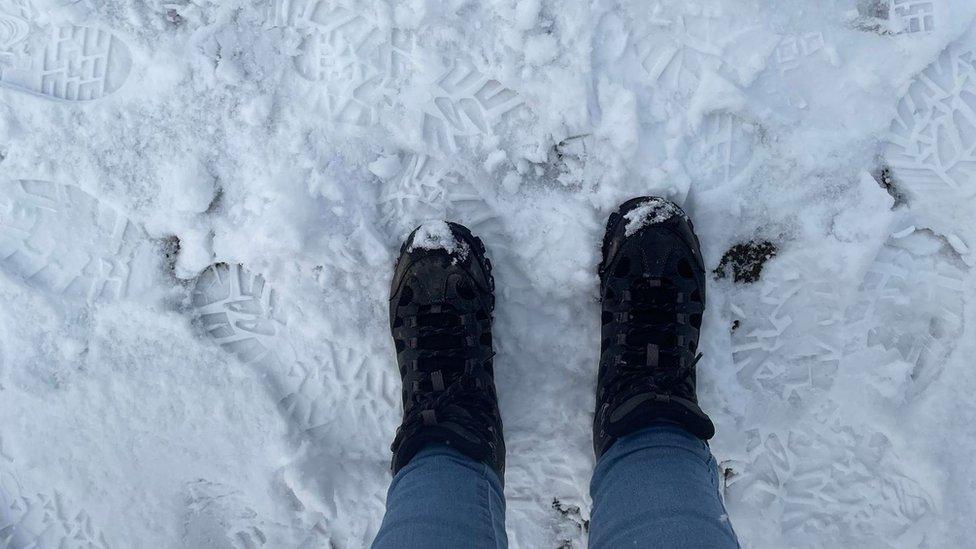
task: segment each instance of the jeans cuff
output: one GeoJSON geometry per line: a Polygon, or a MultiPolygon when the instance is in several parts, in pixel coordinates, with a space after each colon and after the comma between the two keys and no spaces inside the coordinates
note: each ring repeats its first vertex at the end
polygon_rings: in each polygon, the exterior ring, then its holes
{"type": "Polygon", "coordinates": [[[708,444],[675,423],[667,422],[661,422],[639,430],[618,439],[607,451],[598,462],[597,467],[602,462],[619,458],[632,452],[657,447],[670,447],[690,451],[699,457],[707,465],[713,459],[708,444]]]}
{"type": "Polygon", "coordinates": [[[417,452],[410,460],[394,477],[394,484],[399,476],[400,477],[411,470],[422,466],[424,461],[431,459],[448,459],[483,474],[498,491],[502,492],[502,485],[497,473],[489,465],[476,460],[448,445],[439,443],[433,443],[427,445],[417,452]]]}

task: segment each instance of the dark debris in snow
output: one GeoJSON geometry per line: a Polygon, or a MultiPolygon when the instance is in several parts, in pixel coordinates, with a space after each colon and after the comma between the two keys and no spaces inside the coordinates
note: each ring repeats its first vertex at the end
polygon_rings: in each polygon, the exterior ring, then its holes
{"type": "Polygon", "coordinates": [[[760,278],[765,263],[777,254],[778,249],[776,245],[769,241],[763,240],[754,240],[734,245],[724,254],[718,266],[713,272],[717,280],[729,276],[730,271],[735,283],[753,283],[760,278]]]}

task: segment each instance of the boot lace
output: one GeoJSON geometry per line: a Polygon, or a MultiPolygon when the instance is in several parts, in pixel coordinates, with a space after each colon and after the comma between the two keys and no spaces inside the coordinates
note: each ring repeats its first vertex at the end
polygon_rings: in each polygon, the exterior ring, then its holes
{"type": "Polygon", "coordinates": [[[615,320],[624,327],[619,333],[617,343],[623,345],[623,350],[618,354],[616,368],[617,374],[608,387],[608,391],[619,402],[641,393],[674,394],[685,397],[694,393],[692,379],[696,365],[703,355],[698,354],[694,360],[685,360],[687,349],[683,336],[677,335],[676,324],[680,322],[678,307],[678,289],[670,279],[640,278],[618,297],[625,312],[615,312],[615,320]]]}
{"type": "Polygon", "coordinates": [[[488,433],[482,432],[485,426],[494,422],[493,384],[486,383],[474,372],[478,366],[484,368],[493,358],[494,352],[483,359],[477,356],[481,334],[471,334],[470,323],[473,319],[480,326],[480,320],[476,313],[460,313],[452,304],[440,304],[422,307],[416,314],[406,316],[405,321],[416,329],[416,347],[418,351],[416,369],[430,385],[431,391],[413,391],[413,400],[407,407],[399,439],[425,426],[449,423],[457,425],[486,442],[491,442],[488,433]]]}

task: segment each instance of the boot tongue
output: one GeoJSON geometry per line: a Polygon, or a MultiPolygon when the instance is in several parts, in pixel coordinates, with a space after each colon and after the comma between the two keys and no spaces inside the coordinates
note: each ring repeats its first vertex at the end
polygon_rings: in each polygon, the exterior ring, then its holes
{"type": "Polygon", "coordinates": [[[622,436],[661,421],[676,423],[700,439],[707,440],[714,436],[714,426],[708,417],[695,402],[684,398],[645,392],[630,397],[612,409],[608,419],[607,432],[613,436],[622,436]]]}

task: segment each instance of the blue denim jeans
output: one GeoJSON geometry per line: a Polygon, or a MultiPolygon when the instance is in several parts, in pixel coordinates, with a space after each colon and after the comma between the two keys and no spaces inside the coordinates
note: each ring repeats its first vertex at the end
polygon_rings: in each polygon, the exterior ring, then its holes
{"type": "MultiPolygon", "coordinates": [[[[717,465],[706,444],[677,426],[661,425],[641,430],[616,442],[597,463],[590,488],[593,503],[589,535],[590,547],[738,548],[738,543],[719,495],[717,465]]],[[[505,505],[502,487],[496,474],[486,465],[476,462],[445,446],[433,446],[422,451],[396,475],[388,492],[386,515],[372,548],[487,548],[508,547],[504,526],[505,505]]]]}

